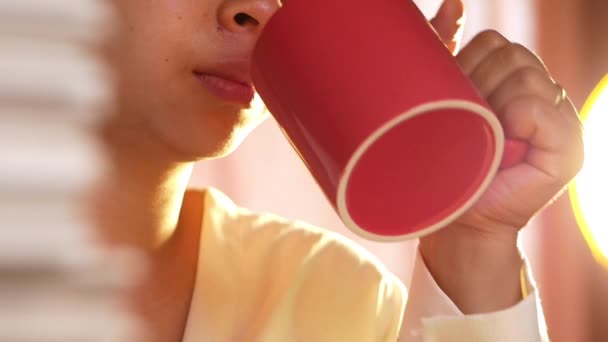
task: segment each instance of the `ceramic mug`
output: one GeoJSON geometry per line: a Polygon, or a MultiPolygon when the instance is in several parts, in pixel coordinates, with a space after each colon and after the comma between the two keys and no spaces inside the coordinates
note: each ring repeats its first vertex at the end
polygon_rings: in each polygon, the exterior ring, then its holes
{"type": "MultiPolygon", "coordinates": [[[[414,238],[433,232],[452,222],[475,203],[493,179],[503,160],[505,141],[501,124],[416,5],[411,0],[288,0],[267,23],[254,50],[252,65],[252,75],[256,89],[346,226],[357,234],[368,239],[384,241],[414,238]]],[[[506,156],[513,162],[522,156],[506,156]]]]}

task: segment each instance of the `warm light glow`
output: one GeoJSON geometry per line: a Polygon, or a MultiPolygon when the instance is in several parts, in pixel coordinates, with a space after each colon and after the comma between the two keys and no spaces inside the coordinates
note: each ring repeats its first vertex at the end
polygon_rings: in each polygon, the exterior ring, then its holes
{"type": "Polygon", "coordinates": [[[598,261],[608,267],[608,74],[591,95],[581,112],[581,116],[583,120],[585,129],[584,139],[585,143],[585,159],[584,166],[571,187],[570,193],[576,218],[586,240],[592,250],[593,254],[598,261]]]}

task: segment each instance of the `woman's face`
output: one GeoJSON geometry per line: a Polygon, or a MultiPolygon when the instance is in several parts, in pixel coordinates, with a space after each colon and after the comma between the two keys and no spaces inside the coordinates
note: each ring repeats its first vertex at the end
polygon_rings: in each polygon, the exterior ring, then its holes
{"type": "Polygon", "coordinates": [[[265,108],[251,85],[249,66],[251,53],[262,28],[279,6],[279,0],[114,0],[115,5],[123,26],[122,33],[111,43],[110,56],[118,72],[119,81],[120,115],[116,117],[121,127],[127,127],[131,132],[154,138],[184,158],[195,159],[215,157],[230,152],[266,115],[265,108]]]}

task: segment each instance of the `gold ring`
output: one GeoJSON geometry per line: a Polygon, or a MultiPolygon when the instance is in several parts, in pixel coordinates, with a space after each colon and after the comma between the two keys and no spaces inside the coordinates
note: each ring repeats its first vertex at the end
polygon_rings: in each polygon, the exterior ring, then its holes
{"type": "Polygon", "coordinates": [[[565,90],[559,83],[555,83],[555,84],[557,87],[559,92],[554,101],[554,105],[555,107],[559,107],[567,98],[567,94],[565,90]]]}

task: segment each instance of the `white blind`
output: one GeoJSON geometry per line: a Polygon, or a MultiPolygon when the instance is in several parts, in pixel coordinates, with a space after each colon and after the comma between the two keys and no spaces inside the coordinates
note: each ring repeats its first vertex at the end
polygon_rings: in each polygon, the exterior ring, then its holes
{"type": "Polygon", "coordinates": [[[94,187],[106,171],[102,145],[97,141],[95,131],[112,101],[112,93],[104,72],[106,67],[94,52],[94,47],[106,35],[108,27],[113,27],[111,13],[102,0],[0,0],[0,341],[58,341],[133,341],[135,322],[123,309],[121,295],[130,282],[127,276],[133,255],[126,251],[108,250],[94,244],[95,226],[89,214],[92,203],[88,200],[94,187]]]}

